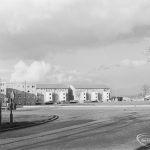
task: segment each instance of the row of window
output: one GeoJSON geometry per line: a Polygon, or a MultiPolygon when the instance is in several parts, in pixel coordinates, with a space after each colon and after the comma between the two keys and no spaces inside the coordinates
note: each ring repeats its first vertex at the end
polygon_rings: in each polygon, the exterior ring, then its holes
{"type": "Polygon", "coordinates": [[[2,89],[0,91],[3,92],[6,90],[2,89]]]}
{"type": "Polygon", "coordinates": [[[23,85],[16,85],[18,86],[14,85],[8,85],[8,87],[13,88],[11,87],[22,88],[36,88],[36,86],[32,85],[25,85],[27,86],[23,85]]]}
{"type": "MultiPolygon", "coordinates": [[[[49,93],[49,95],[52,95],[52,93],[49,93]]],[[[66,93],[63,93],[63,95],[66,95],[66,93]]]]}
{"type": "Polygon", "coordinates": [[[68,90],[64,89],[37,89],[37,91],[41,91],[46,92],[44,91],[49,92],[68,92],[68,90]]]}
{"type": "MultiPolygon", "coordinates": [[[[63,99],[66,99],[66,97],[63,97],[63,99]]],[[[52,99],[52,97],[49,98],[52,99]]]]}

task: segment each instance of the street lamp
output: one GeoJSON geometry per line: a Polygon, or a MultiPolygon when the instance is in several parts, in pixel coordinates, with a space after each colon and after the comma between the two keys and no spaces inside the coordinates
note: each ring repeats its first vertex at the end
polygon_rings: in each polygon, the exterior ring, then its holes
{"type": "Polygon", "coordinates": [[[26,99],[27,101],[26,94],[26,80],[25,82],[25,86],[24,84],[25,88],[25,104],[24,102],[25,106],[27,104],[26,99]]]}
{"type": "Polygon", "coordinates": [[[2,105],[1,100],[0,101],[0,127],[2,123],[2,113],[1,109],[2,105]]]}
{"type": "Polygon", "coordinates": [[[10,95],[10,123],[12,126],[13,122],[13,112],[12,114],[13,106],[14,94],[13,90],[10,95]]]}
{"type": "MultiPolygon", "coordinates": [[[[0,127],[2,124],[2,95],[1,95],[0,96],[0,127]]],[[[1,93],[0,91],[0,95],[1,93]]]]}

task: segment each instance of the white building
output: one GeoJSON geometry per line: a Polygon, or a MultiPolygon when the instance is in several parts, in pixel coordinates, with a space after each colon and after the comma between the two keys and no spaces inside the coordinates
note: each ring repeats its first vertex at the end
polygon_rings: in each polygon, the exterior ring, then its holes
{"type": "Polygon", "coordinates": [[[81,103],[87,101],[102,101],[104,102],[109,100],[110,98],[110,88],[104,86],[96,85],[70,85],[71,90],[72,88],[74,100],[78,100],[81,103]]]}
{"type": "Polygon", "coordinates": [[[55,103],[59,102],[66,101],[68,100],[68,96],[69,86],[68,86],[61,84],[38,84],[37,83],[36,88],[37,93],[43,94],[44,98],[44,103],[49,102],[55,102],[53,103],[57,102],[55,103]]]}
{"type": "Polygon", "coordinates": [[[53,101],[53,93],[52,92],[48,92],[48,91],[44,93],[42,91],[41,95],[42,93],[45,97],[44,103],[45,102],[53,101]]]}
{"type": "Polygon", "coordinates": [[[98,101],[99,100],[98,97],[98,92],[91,92],[91,101],[98,101]]]}
{"type": "Polygon", "coordinates": [[[104,90],[103,88],[102,99],[104,101],[108,101],[110,98],[110,89],[106,88],[104,90]]]}

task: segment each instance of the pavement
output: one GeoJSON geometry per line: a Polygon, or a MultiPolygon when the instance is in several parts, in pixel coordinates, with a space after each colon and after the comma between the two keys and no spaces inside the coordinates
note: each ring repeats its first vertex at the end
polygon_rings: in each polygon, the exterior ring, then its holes
{"type": "Polygon", "coordinates": [[[77,105],[79,104],[70,105],[47,105],[33,106],[35,105],[31,106],[25,106],[22,108],[26,110],[28,109],[32,109],[36,108],[34,109],[41,108],[60,108],[58,107],[63,108],[72,108],[70,109],[75,108],[80,108],[80,107],[84,108],[82,107],[87,108],[94,108],[92,107],[99,108],[132,108],[136,107],[141,108],[146,108],[144,107],[149,108],[150,108],[150,105],[144,104],[140,105],[142,104],[124,104],[126,105],[118,104],[119,103],[115,104],[111,105],[112,104],[107,103],[109,104],[105,103],[107,104],[97,105],[96,104],[90,105],[85,105],[87,104],[83,105],[77,105]]]}
{"type": "Polygon", "coordinates": [[[45,137],[50,135],[54,135],[58,133],[69,131],[72,131],[76,129],[78,130],[85,127],[94,125],[102,123],[108,124],[106,123],[109,122],[110,124],[110,121],[103,121],[104,122],[96,121],[92,121],[94,122],[90,122],[83,124],[70,126],[68,127],[62,128],[50,131],[43,132],[39,134],[37,134],[26,136],[14,138],[8,138],[7,140],[5,139],[1,139],[0,144],[1,145],[10,144],[14,142],[20,142],[25,140],[32,139],[39,137],[43,137],[43,136],[45,137]]]}

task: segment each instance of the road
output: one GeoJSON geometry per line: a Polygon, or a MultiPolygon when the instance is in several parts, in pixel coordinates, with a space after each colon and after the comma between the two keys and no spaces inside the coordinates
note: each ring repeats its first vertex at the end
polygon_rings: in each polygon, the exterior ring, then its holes
{"type": "MultiPolygon", "coordinates": [[[[46,124],[34,127],[2,133],[0,135],[0,150],[51,150],[49,149],[56,150],[148,150],[148,148],[144,147],[137,142],[136,137],[138,134],[145,133],[150,133],[150,112],[149,108],[101,108],[97,108],[93,107],[87,108],[82,107],[80,108],[52,108],[48,111],[61,117],[56,121],[46,124]]],[[[47,112],[49,108],[48,109],[43,111],[47,112]]]]}

